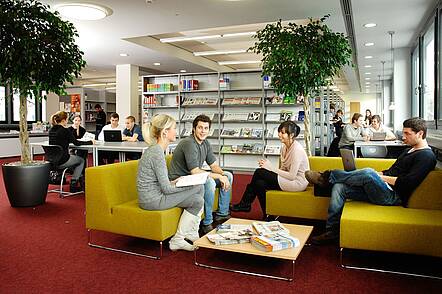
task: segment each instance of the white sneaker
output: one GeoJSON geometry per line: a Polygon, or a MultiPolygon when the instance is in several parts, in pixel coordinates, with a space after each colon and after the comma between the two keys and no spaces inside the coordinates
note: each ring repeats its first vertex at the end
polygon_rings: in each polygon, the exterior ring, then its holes
{"type": "Polygon", "coordinates": [[[174,237],[169,241],[169,247],[171,251],[183,250],[190,251],[194,251],[195,247],[187,242],[183,239],[178,239],[174,237]]]}

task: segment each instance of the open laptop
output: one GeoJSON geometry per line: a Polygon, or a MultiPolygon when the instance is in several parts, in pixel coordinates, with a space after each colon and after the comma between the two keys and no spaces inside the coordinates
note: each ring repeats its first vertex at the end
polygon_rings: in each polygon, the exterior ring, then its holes
{"type": "Polygon", "coordinates": [[[384,141],[386,137],[386,132],[373,132],[372,134],[372,138],[369,139],[372,141],[384,141]]]}
{"type": "Polygon", "coordinates": [[[122,142],[122,135],[120,130],[103,130],[104,134],[104,141],[107,142],[122,142]]]}
{"type": "Polygon", "coordinates": [[[344,168],[345,171],[351,171],[356,170],[354,158],[353,151],[348,149],[340,149],[340,152],[344,168]]]}

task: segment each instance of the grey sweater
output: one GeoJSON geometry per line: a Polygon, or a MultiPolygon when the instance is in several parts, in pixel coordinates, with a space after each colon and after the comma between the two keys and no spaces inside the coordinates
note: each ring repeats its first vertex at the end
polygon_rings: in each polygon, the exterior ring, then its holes
{"type": "Polygon", "coordinates": [[[362,127],[354,128],[353,124],[348,124],[344,126],[343,132],[341,138],[339,142],[339,148],[340,148],[344,146],[348,146],[354,144],[355,141],[362,141],[364,140],[363,135],[364,137],[365,133],[362,127]]]}
{"type": "Polygon", "coordinates": [[[140,159],[138,169],[137,184],[139,203],[149,203],[158,202],[160,198],[164,195],[172,194],[178,192],[189,190],[191,187],[178,188],[172,185],[169,180],[168,175],[164,152],[162,148],[157,144],[148,148],[144,153],[140,159]]]}

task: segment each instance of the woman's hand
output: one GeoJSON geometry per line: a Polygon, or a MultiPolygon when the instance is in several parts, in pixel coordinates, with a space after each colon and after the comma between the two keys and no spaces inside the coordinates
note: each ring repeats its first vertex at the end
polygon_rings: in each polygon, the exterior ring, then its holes
{"type": "Polygon", "coordinates": [[[180,177],[174,180],[170,181],[170,184],[173,186],[175,186],[177,182],[180,178],[180,177]]]}
{"type": "Polygon", "coordinates": [[[266,159],[260,159],[258,163],[260,168],[263,168],[270,171],[273,171],[274,168],[270,161],[266,159]]]}

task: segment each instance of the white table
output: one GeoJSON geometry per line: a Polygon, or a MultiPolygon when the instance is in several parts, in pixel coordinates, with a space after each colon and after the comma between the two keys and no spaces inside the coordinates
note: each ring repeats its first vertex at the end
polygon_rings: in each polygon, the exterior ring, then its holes
{"type": "MultiPolygon", "coordinates": [[[[98,166],[98,151],[115,151],[119,152],[119,161],[124,163],[126,159],[125,152],[144,152],[148,147],[146,143],[138,141],[139,142],[101,142],[97,141],[95,145],[84,145],[76,146],[70,143],[70,148],[73,149],[92,151],[93,159],[93,166],[98,166]]],[[[33,158],[34,148],[40,146],[49,144],[49,142],[47,141],[40,142],[30,143],[31,149],[31,159],[33,158]]]]}
{"type": "Polygon", "coordinates": [[[393,146],[398,147],[407,146],[400,140],[396,140],[394,141],[356,141],[354,144],[354,156],[356,159],[358,152],[357,154],[357,149],[363,146],[382,146],[389,147],[393,146]]]}

